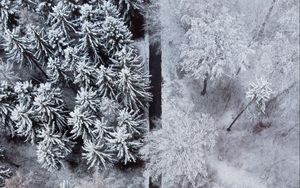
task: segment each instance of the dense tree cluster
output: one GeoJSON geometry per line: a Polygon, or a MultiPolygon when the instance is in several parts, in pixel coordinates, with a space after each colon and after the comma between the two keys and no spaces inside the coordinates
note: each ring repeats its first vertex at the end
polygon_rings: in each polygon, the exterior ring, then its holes
{"type": "Polygon", "coordinates": [[[151,100],[149,76],[144,70],[144,62],[139,56],[137,48],[133,44],[132,35],[125,20],[132,9],[137,10],[142,10],[142,3],[138,1],[74,1],[54,1],[42,0],[26,1],[16,0],[10,1],[0,0],[0,29],[0,45],[4,53],[1,57],[1,66],[2,79],[0,85],[0,120],[1,128],[5,128],[10,135],[23,138],[37,147],[37,161],[44,167],[51,171],[58,169],[63,165],[63,159],[71,153],[76,142],[82,143],[82,156],[91,168],[101,168],[117,162],[125,164],[136,161],[139,157],[138,150],[142,146],[146,123],[143,114],[146,107],[151,100]],[[11,77],[9,72],[3,71],[9,66],[20,77],[16,79],[11,77]],[[24,17],[17,10],[30,12],[31,20],[24,21],[24,17]],[[65,100],[75,95],[73,99],[65,100]]]}

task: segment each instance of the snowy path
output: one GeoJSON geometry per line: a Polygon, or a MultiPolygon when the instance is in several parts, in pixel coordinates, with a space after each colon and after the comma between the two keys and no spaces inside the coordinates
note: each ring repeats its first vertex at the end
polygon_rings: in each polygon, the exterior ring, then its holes
{"type": "Polygon", "coordinates": [[[216,178],[221,184],[223,186],[234,188],[268,188],[265,184],[261,182],[261,179],[246,171],[245,170],[236,168],[232,166],[229,166],[228,163],[216,160],[211,160],[210,163],[213,169],[217,171],[216,178]]]}

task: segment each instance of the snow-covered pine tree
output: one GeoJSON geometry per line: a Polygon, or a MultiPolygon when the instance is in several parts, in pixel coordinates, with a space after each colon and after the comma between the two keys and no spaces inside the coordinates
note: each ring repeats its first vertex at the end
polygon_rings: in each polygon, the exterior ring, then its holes
{"type": "Polygon", "coordinates": [[[63,32],[63,36],[67,38],[68,41],[70,41],[72,37],[76,32],[75,25],[71,20],[72,20],[71,15],[72,7],[70,4],[60,1],[53,7],[53,11],[50,13],[49,17],[48,22],[50,26],[50,29],[58,30],[62,32],[63,32]]]}
{"type": "Polygon", "coordinates": [[[63,134],[52,129],[55,125],[50,125],[46,124],[43,128],[38,131],[38,135],[37,136],[40,140],[37,146],[37,155],[38,161],[42,166],[42,167],[48,169],[46,170],[52,171],[60,169],[63,165],[62,161],[65,157],[71,153],[74,142],[72,142],[70,138],[66,136],[66,133],[63,134]]]}
{"type": "Polygon", "coordinates": [[[28,141],[33,144],[37,142],[36,138],[38,127],[39,127],[36,120],[35,121],[34,112],[32,108],[34,97],[35,88],[34,87],[30,81],[25,81],[27,82],[17,82],[14,88],[14,90],[17,96],[17,99],[16,104],[11,114],[11,118],[13,121],[15,125],[16,129],[16,134],[20,136],[23,136],[27,139],[24,141],[28,141]]]}
{"type": "Polygon", "coordinates": [[[91,62],[85,59],[81,58],[79,61],[75,62],[75,69],[73,73],[74,75],[74,83],[77,84],[82,87],[95,86],[97,76],[97,72],[96,65],[95,65],[91,62]]]}
{"type": "Polygon", "coordinates": [[[33,27],[31,28],[30,29],[30,37],[33,38],[35,44],[34,49],[36,52],[35,51],[35,56],[39,62],[43,62],[42,63],[43,68],[47,63],[49,58],[54,56],[54,51],[48,42],[46,38],[44,30],[37,27],[33,27]]]}
{"type": "Polygon", "coordinates": [[[17,102],[20,103],[31,105],[31,104],[33,100],[34,96],[33,96],[35,89],[31,81],[26,81],[22,82],[17,82],[14,87],[14,91],[17,96],[17,102]]]}
{"type": "Polygon", "coordinates": [[[149,92],[150,86],[150,82],[149,75],[145,71],[145,67],[144,63],[141,59],[137,54],[137,50],[136,49],[124,47],[120,51],[116,52],[113,58],[111,59],[113,63],[114,68],[118,70],[118,78],[116,82],[119,94],[118,97],[122,104],[133,109],[137,109],[142,108],[147,106],[149,101],[151,101],[152,96],[149,92]]]}
{"type": "Polygon", "coordinates": [[[37,136],[37,128],[34,128],[38,125],[34,124],[37,122],[33,122],[34,117],[34,113],[33,112],[28,104],[20,103],[21,104],[17,104],[12,112],[11,118],[13,121],[16,127],[16,132],[19,136],[23,136],[27,139],[24,141],[28,141],[32,143],[33,145],[36,141],[37,136]]]}
{"type": "Polygon", "coordinates": [[[98,64],[102,62],[101,53],[100,49],[103,48],[103,47],[100,41],[100,36],[99,29],[97,25],[87,21],[84,21],[79,32],[78,33],[80,38],[79,39],[79,43],[78,47],[80,51],[85,57],[89,57],[90,61],[95,62],[93,63],[98,64]]]}
{"type": "Polygon", "coordinates": [[[101,41],[103,44],[107,53],[111,56],[115,53],[120,50],[125,46],[131,46],[133,41],[132,40],[132,35],[122,19],[113,17],[111,16],[107,16],[101,25],[101,41]]]}
{"type": "Polygon", "coordinates": [[[114,157],[113,153],[107,145],[105,140],[103,139],[99,139],[91,141],[91,140],[88,139],[84,141],[84,143],[82,157],[86,160],[88,165],[89,165],[89,168],[105,168],[114,161],[114,157]]]}
{"type": "Polygon", "coordinates": [[[47,32],[47,38],[49,39],[49,43],[53,49],[57,49],[55,51],[56,55],[64,55],[64,49],[67,48],[68,44],[69,44],[67,39],[64,35],[63,32],[58,29],[49,29],[47,32]]]}
{"type": "Polygon", "coordinates": [[[145,66],[143,60],[142,62],[142,58],[138,56],[138,54],[137,49],[132,48],[128,48],[127,45],[120,50],[116,52],[111,60],[113,63],[114,68],[117,68],[119,72],[119,70],[125,67],[127,67],[139,74],[142,74],[144,71],[145,73],[144,68],[145,66]]]}
{"type": "Polygon", "coordinates": [[[142,72],[139,74],[127,67],[125,67],[121,69],[121,70],[118,74],[117,86],[119,95],[118,94],[118,99],[120,100],[124,107],[128,107],[135,110],[146,107],[148,106],[148,102],[151,101],[152,95],[148,91],[150,88],[149,76],[145,74],[142,72]]]}
{"type": "Polygon", "coordinates": [[[4,44],[1,45],[4,46],[5,54],[5,58],[7,61],[7,63],[18,64],[20,68],[21,67],[25,67],[36,68],[41,72],[46,79],[48,77],[42,68],[42,66],[38,61],[33,52],[33,48],[32,44],[34,43],[31,38],[29,38],[25,36],[21,37],[20,34],[19,27],[15,29],[14,28],[12,32],[7,30],[5,34],[3,36],[4,40],[4,44]]]}
{"type": "Polygon", "coordinates": [[[81,108],[93,111],[95,113],[97,113],[99,111],[98,107],[99,109],[100,102],[101,102],[97,92],[93,87],[85,88],[81,87],[76,97],[76,105],[80,106],[81,108]]]}
{"type": "Polygon", "coordinates": [[[111,151],[115,153],[117,159],[121,162],[125,164],[125,165],[130,162],[136,162],[136,161],[138,157],[138,151],[141,146],[142,146],[142,142],[140,140],[136,139],[133,138],[132,134],[127,131],[127,127],[123,126],[121,127],[117,127],[115,132],[110,133],[110,137],[106,138],[107,142],[108,140],[108,145],[111,151]]]}
{"type": "Polygon", "coordinates": [[[117,117],[119,113],[120,105],[118,102],[112,99],[110,99],[106,97],[102,97],[101,103],[99,107],[101,113],[103,117],[111,123],[115,123],[117,117]]]}
{"type": "Polygon", "coordinates": [[[92,111],[79,107],[75,107],[75,109],[71,112],[70,113],[70,117],[68,120],[68,124],[72,127],[71,134],[73,134],[73,137],[76,138],[80,137],[84,139],[82,140],[92,139],[96,136],[93,133],[93,132],[95,125],[94,125],[96,117],[93,115],[92,111]]]}
{"type": "Polygon", "coordinates": [[[135,137],[139,138],[146,130],[145,124],[145,120],[143,119],[141,114],[139,114],[139,111],[136,111],[125,108],[119,112],[119,116],[117,118],[119,128],[120,127],[126,127],[128,133],[129,133],[134,137],[135,137]]]}
{"type": "Polygon", "coordinates": [[[103,139],[103,140],[107,137],[109,137],[109,133],[113,131],[113,127],[109,124],[111,123],[103,117],[100,117],[102,118],[96,120],[95,122],[95,126],[93,131],[92,131],[95,136],[96,139],[98,140],[103,139]]]}
{"type": "Polygon", "coordinates": [[[91,4],[84,3],[86,4],[81,5],[80,8],[79,13],[80,11],[80,16],[79,18],[80,22],[88,22],[92,23],[97,22],[97,14],[99,14],[98,11],[98,7],[90,5],[91,4]]]}
{"type": "Polygon", "coordinates": [[[53,11],[50,14],[47,23],[50,25],[47,32],[47,36],[50,44],[53,49],[56,49],[57,54],[55,55],[63,54],[64,50],[73,40],[76,34],[75,24],[73,20],[71,19],[72,7],[71,5],[62,1],[60,1],[53,7],[53,11]]]}
{"type": "Polygon", "coordinates": [[[5,128],[9,133],[10,134],[13,136],[15,135],[15,129],[14,124],[11,118],[11,112],[13,111],[15,103],[16,97],[12,86],[10,85],[5,81],[1,80],[0,83],[0,123],[1,127],[5,128]]]}
{"type": "Polygon", "coordinates": [[[35,96],[32,109],[34,112],[38,117],[41,123],[46,124],[48,124],[52,126],[52,131],[62,132],[63,133],[67,126],[67,114],[65,110],[64,103],[60,89],[52,86],[52,84],[48,82],[44,83],[46,84],[40,84],[38,88],[36,89],[35,96]]]}
{"type": "Polygon", "coordinates": [[[117,6],[113,4],[111,0],[105,0],[103,1],[102,1],[99,7],[100,16],[103,18],[108,17],[106,16],[111,16],[115,18],[120,18],[120,12],[118,10],[117,6]]]}
{"type": "Polygon", "coordinates": [[[51,83],[56,85],[68,83],[68,82],[72,81],[73,78],[70,77],[67,72],[68,71],[63,63],[65,63],[58,58],[52,59],[54,58],[49,58],[49,60],[46,67],[46,72],[48,76],[48,80],[47,81],[51,83]]]}
{"type": "Polygon", "coordinates": [[[100,97],[107,97],[111,99],[116,99],[116,74],[113,70],[112,67],[106,67],[103,65],[101,65],[97,71],[97,82],[96,84],[98,87],[100,97]]]}
{"type": "Polygon", "coordinates": [[[75,138],[81,137],[84,140],[88,139],[92,140],[98,137],[97,134],[94,134],[95,127],[95,123],[100,120],[97,120],[97,117],[99,117],[99,106],[101,101],[98,95],[97,91],[96,91],[91,87],[84,87],[86,88],[81,87],[76,97],[75,108],[73,109],[75,110],[70,113],[70,117],[68,120],[69,125],[73,128],[71,132],[75,138]]]}
{"type": "Polygon", "coordinates": [[[82,57],[80,57],[78,48],[74,47],[72,47],[68,46],[64,51],[63,53],[64,55],[62,59],[62,65],[63,69],[74,74],[73,77],[77,76],[76,75],[74,72],[76,69],[75,65],[76,67],[77,62],[82,61],[82,57]]]}

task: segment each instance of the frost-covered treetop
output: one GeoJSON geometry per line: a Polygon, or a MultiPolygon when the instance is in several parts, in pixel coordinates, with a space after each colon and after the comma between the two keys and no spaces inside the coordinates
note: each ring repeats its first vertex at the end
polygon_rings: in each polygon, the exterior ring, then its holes
{"type": "Polygon", "coordinates": [[[188,22],[189,28],[185,35],[188,41],[188,43],[181,46],[181,59],[182,57],[181,65],[183,70],[189,73],[194,77],[198,79],[205,79],[206,77],[212,80],[219,78],[224,75],[233,76],[239,68],[243,66],[246,53],[247,53],[248,37],[245,33],[244,26],[238,16],[232,15],[225,7],[213,6],[220,11],[216,14],[212,14],[214,11],[207,10],[198,15],[189,16],[188,22]],[[201,15],[206,14],[208,15],[201,15]]]}
{"type": "Polygon", "coordinates": [[[249,100],[254,101],[261,112],[265,113],[266,104],[265,104],[270,98],[273,92],[270,84],[267,80],[261,77],[262,78],[256,78],[256,81],[250,83],[248,91],[246,92],[246,96],[249,100]]]}
{"type": "Polygon", "coordinates": [[[76,97],[76,105],[78,105],[82,107],[80,108],[85,108],[90,109],[94,111],[97,111],[98,108],[100,103],[101,102],[99,97],[96,95],[98,95],[96,90],[95,90],[91,87],[89,88],[81,88],[76,97]]]}
{"type": "Polygon", "coordinates": [[[106,16],[113,16],[111,17],[119,18],[120,16],[120,14],[116,6],[113,4],[112,3],[110,0],[104,0],[101,5],[100,8],[101,12],[106,16]]]}
{"type": "Polygon", "coordinates": [[[214,120],[208,114],[192,114],[188,112],[183,112],[178,110],[164,119],[162,119],[162,128],[149,134],[147,138],[147,142],[145,146],[141,151],[149,162],[146,168],[148,173],[156,178],[161,174],[163,175],[164,181],[170,185],[178,183],[182,186],[191,182],[194,187],[199,187],[206,183],[209,173],[206,164],[207,155],[212,151],[216,143],[217,134],[214,120]]]}
{"type": "Polygon", "coordinates": [[[82,4],[84,5],[80,6],[80,15],[81,13],[80,19],[81,21],[90,20],[95,16],[95,11],[93,10],[93,6],[92,6],[88,4],[82,4]]]}
{"type": "Polygon", "coordinates": [[[109,54],[113,54],[120,50],[125,46],[129,46],[133,42],[131,38],[132,38],[132,35],[129,30],[126,26],[124,22],[120,19],[111,16],[107,16],[103,22],[101,31],[102,35],[102,41],[106,49],[109,54]]]}
{"type": "Polygon", "coordinates": [[[70,7],[65,5],[63,2],[59,2],[58,4],[57,2],[57,5],[53,7],[53,10],[51,14],[49,15],[53,16],[54,19],[58,19],[59,20],[65,18],[63,17],[68,17],[70,15],[71,11],[70,7]]]}

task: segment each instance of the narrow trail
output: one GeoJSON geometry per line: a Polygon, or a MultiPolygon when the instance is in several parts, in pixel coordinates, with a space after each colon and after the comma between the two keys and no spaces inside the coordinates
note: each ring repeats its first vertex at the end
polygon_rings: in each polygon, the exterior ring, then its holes
{"type": "Polygon", "coordinates": [[[151,92],[153,96],[153,100],[150,104],[149,112],[150,124],[150,130],[156,128],[155,122],[151,121],[161,117],[162,112],[162,108],[161,107],[162,103],[161,98],[162,100],[161,94],[162,96],[161,89],[162,82],[161,67],[161,52],[156,49],[158,49],[160,44],[149,45],[149,70],[151,77],[151,83],[152,89],[151,87],[151,92]]]}

